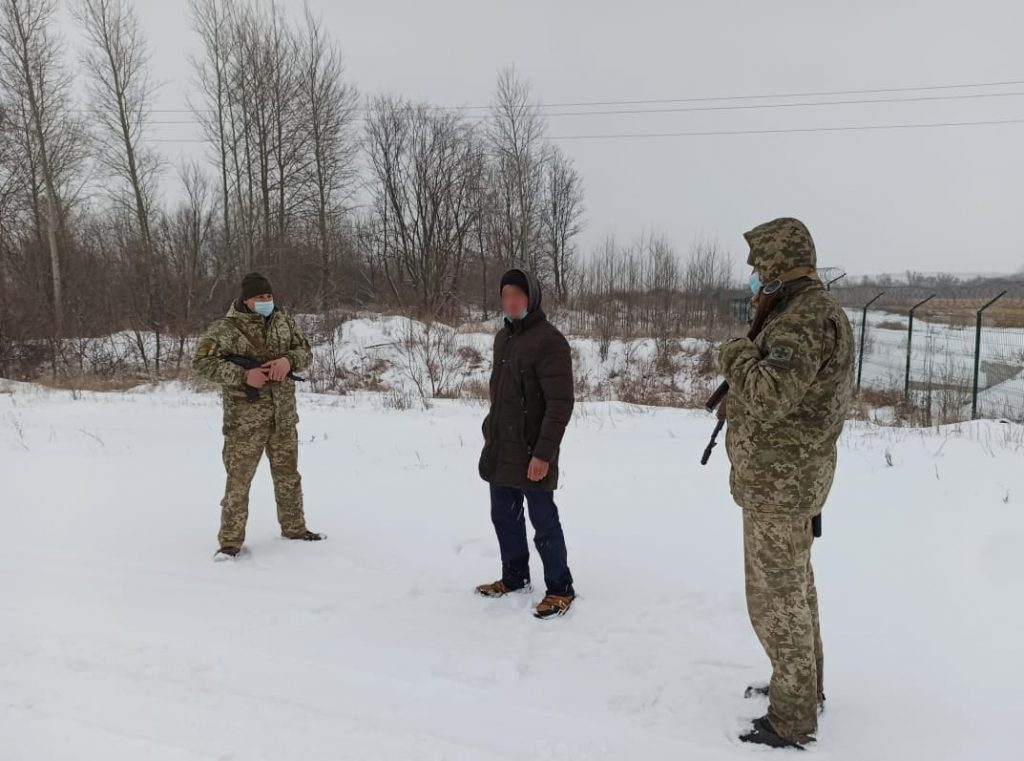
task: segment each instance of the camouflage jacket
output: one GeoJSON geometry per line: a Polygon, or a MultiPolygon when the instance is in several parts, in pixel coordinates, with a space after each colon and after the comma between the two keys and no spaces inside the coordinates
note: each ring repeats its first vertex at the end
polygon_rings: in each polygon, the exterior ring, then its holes
{"type": "MultiPolygon", "coordinates": [[[[811,516],[820,512],[831,488],[837,460],[837,440],[843,428],[852,394],[855,347],[850,324],[844,311],[816,278],[810,277],[786,284],[786,291],[755,340],[737,339],[724,344],[719,355],[719,369],[730,385],[727,410],[727,450],[732,466],[730,485],[734,499],[743,509],[811,516]]],[[[815,266],[816,259],[809,233],[796,220],[778,220],[746,234],[751,244],[751,265],[760,267],[765,283],[801,266],[815,266]]]]}
{"type": "Polygon", "coordinates": [[[202,336],[193,361],[193,369],[200,377],[223,386],[224,430],[243,427],[248,418],[258,416],[272,406],[275,425],[279,428],[297,425],[298,419],[294,381],[270,382],[263,387],[259,402],[248,402],[245,391],[246,370],[224,359],[228,355],[236,354],[254,358],[263,362],[285,357],[289,359],[293,371],[300,372],[312,363],[312,353],[308,341],[292,317],[276,310],[268,319],[250,312],[238,303],[232,305],[226,316],[213,323],[202,336]]]}

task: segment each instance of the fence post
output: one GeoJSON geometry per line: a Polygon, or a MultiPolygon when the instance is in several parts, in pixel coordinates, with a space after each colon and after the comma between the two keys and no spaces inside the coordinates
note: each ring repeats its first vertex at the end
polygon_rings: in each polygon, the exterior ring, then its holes
{"type": "Polygon", "coordinates": [[[935,298],[937,294],[933,294],[915,305],[909,310],[908,338],[905,381],[905,397],[909,399],[910,391],[911,360],[912,356],[912,340],[914,319],[915,311],[920,307],[935,298]]]}
{"type": "Polygon", "coordinates": [[[868,309],[884,295],[885,291],[878,294],[863,306],[862,311],[862,319],[859,352],[857,379],[857,391],[859,394],[861,387],[864,356],[864,351],[866,335],[866,322],[868,309]]]}
{"type": "Polygon", "coordinates": [[[983,313],[996,302],[1004,296],[1008,292],[1004,290],[980,308],[976,313],[976,333],[974,367],[972,395],[972,408],[971,419],[974,420],[978,418],[978,398],[980,367],[980,356],[982,323],[983,313]]]}
{"type": "Polygon", "coordinates": [[[826,284],[826,291],[830,291],[833,284],[843,279],[847,276],[847,273],[843,273],[826,284]]]}

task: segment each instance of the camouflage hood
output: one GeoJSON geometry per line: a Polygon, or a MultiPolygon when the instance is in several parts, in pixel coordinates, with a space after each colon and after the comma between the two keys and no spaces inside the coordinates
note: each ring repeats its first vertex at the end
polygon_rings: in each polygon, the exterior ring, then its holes
{"type": "Polygon", "coordinates": [[[762,281],[767,283],[797,268],[806,267],[815,268],[817,264],[814,242],[806,226],[795,218],[781,218],[759,225],[743,235],[751,248],[747,263],[760,271],[762,281]]]}

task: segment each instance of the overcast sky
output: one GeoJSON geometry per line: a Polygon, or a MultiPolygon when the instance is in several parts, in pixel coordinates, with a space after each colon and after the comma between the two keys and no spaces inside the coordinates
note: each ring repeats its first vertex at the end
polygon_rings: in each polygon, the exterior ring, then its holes
{"type": "MultiPolygon", "coordinates": [[[[876,0],[853,2],[834,0],[662,0],[431,0],[308,0],[343,48],[349,77],[364,94],[390,93],[452,106],[487,104],[500,68],[514,63],[543,103],[676,99],[923,87],[1021,81],[1021,85],[803,99],[813,101],[1021,93],[991,98],[678,113],[551,117],[550,136],[796,129],[866,125],[1024,120],[1024,3],[1010,0],[876,0]]],[[[626,240],[647,229],[665,233],[683,251],[698,237],[714,237],[741,261],[745,252],[741,232],[776,215],[804,218],[817,240],[820,263],[843,266],[855,274],[904,271],[1011,272],[1024,268],[1024,122],[1004,125],[905,130],[569,140],[559,142],[575,160],[586,186],[585,251],[610,234],[626,240]]],[[[153,49],[155,76],[164,83],[159,108],[184,108],[192,74],[185,55],[199,50],[182,0],[135,0],[153,49]]],[[[195,128],[186,124],[154,127],[162,141],[196,137],[195,128]]],[[[159,143],[171,159],[201,150],[195,143],[159,143]]],[[[784,100],[675,104],[676,108],[797,102],[784,100]]],[[[302,0],[283,0],[298,17],[302,0]]],[[[629,108],[669,108],[674,104],[648,104],[629,108]]]]}

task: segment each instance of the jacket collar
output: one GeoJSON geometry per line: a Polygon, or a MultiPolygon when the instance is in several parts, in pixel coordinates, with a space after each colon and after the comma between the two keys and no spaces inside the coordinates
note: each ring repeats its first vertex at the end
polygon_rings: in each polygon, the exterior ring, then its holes
{"type": "Polygon", "coordinates": [[[268,321],[279,313],[277,308],[272,312],[270,316],[265,318],[260,315],[253,312],[240,300],[237,300],[231,304],[226,317],[240,320],[253,322],[260,321],[268,321]]]}
{"type": "Polygon", "coordinates": [[[510,320],[506,317],[504,321],[505,327],[511,335],[523,332],[542,321],[546,320],[546,316],[542,309],[539,308],[528,313],[524,318],[516,320],[510,320]]]}

